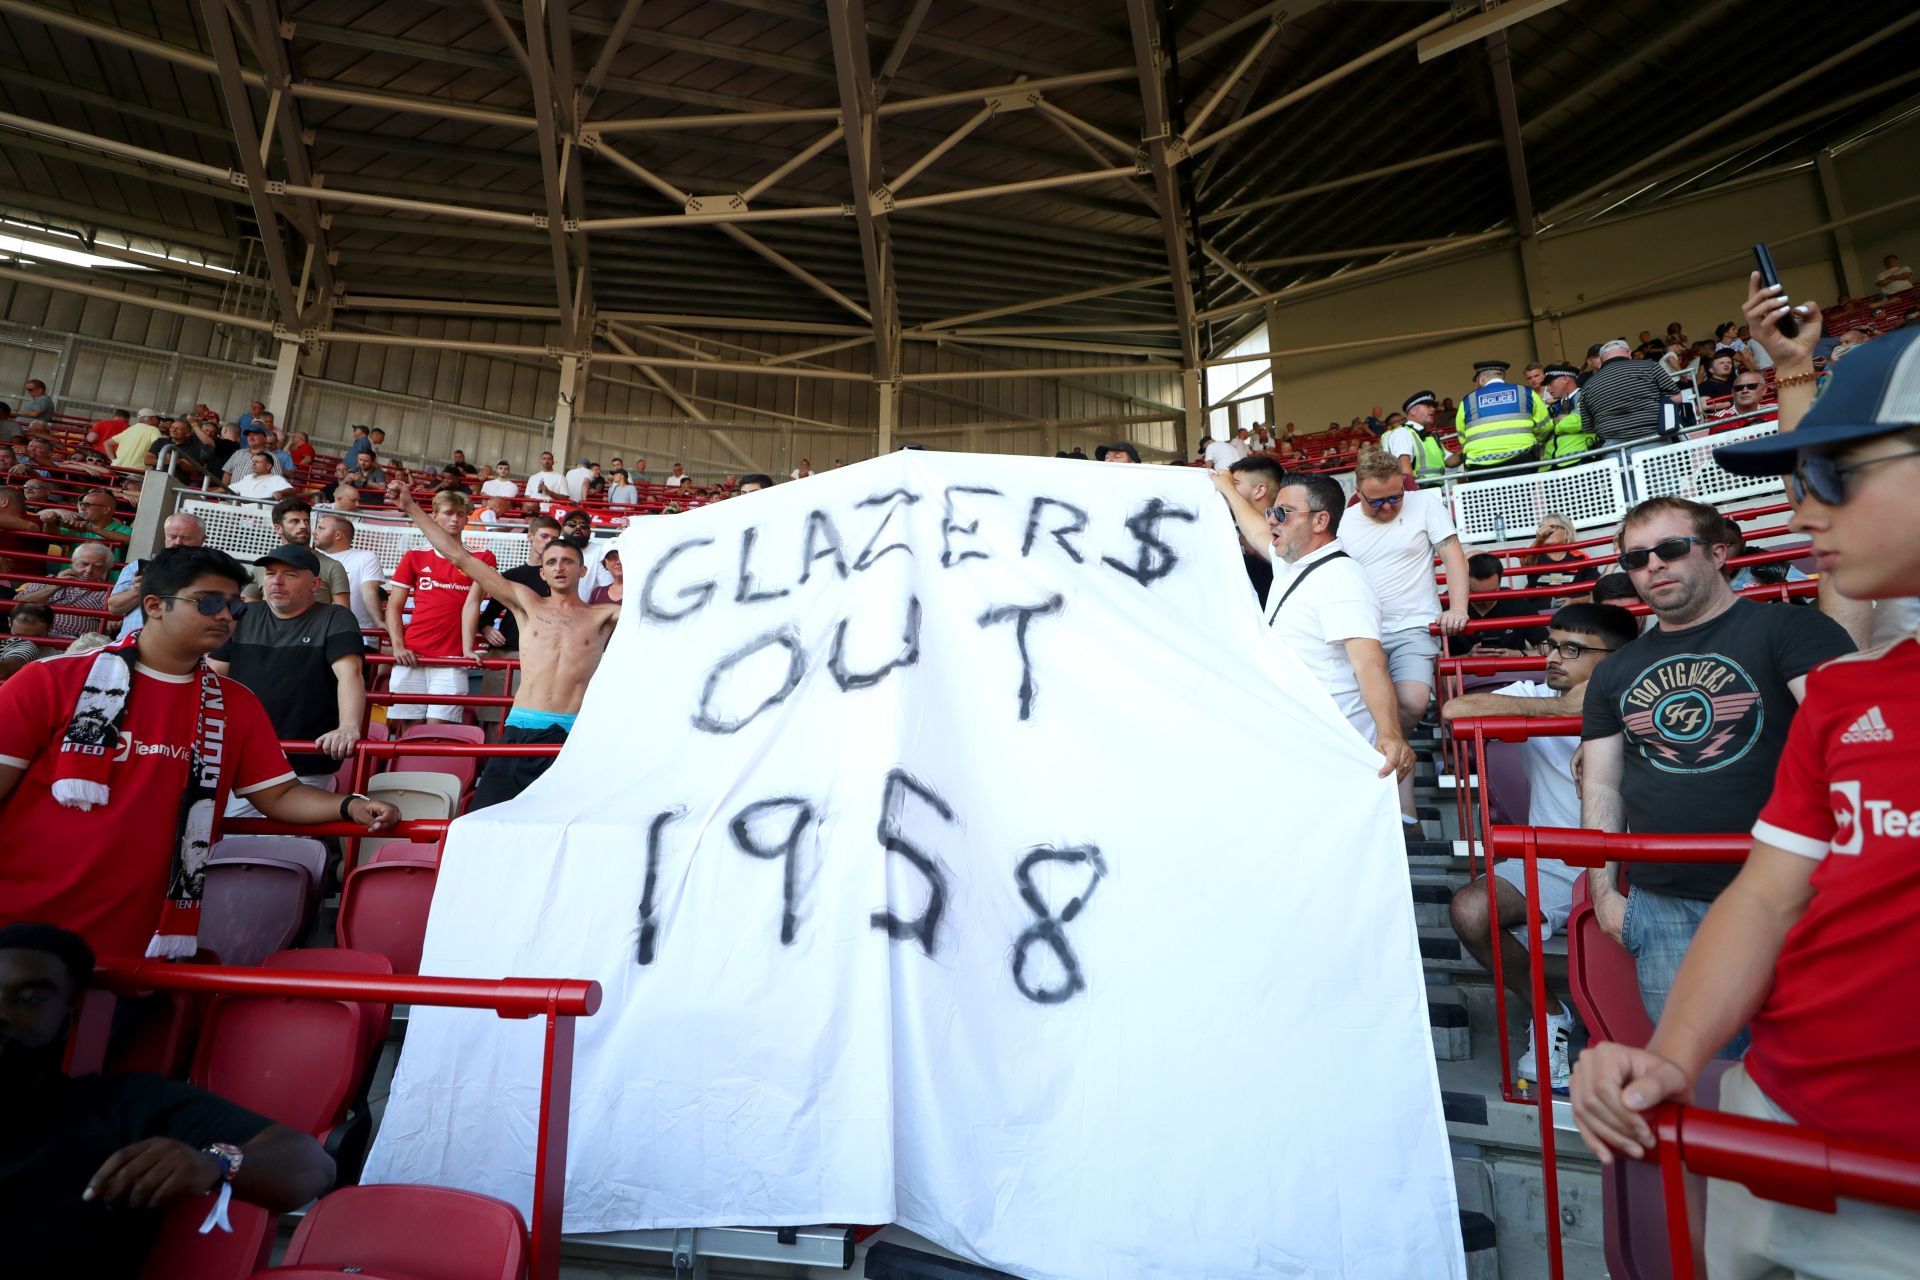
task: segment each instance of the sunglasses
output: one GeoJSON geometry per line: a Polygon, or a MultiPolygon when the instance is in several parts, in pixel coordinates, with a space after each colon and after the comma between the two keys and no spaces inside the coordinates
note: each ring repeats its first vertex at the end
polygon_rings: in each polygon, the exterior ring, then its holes
{"type": "Polygon", "coordinates": [[[1841,506],[1847,501],[1846,480],[1852,474],[1879,463],[1920,456],[1920,450],[1912,450],[1844,466],[1839,465],[1826,455],[1802,452],[1790,480],[1791,497],[1796,504],[1804,502],[1810,494],[1826,506],[1841,506]]]}
{"type": "Polygon", "coordinates": [[[1543,657],[1557,655],[1565,661],[1574,661],[1589,653],[1606,653],[1615,651],[1613,647],[1589,646],[1575,642],[1558,643],[1548,639],[1534,643],[1533,650],[1536,654],[1543,657]]]}
{"type": "Polygon", "coordinates": [[[1404,492],[1377,499],[1363,497],[1363,501],[1373,510],[1378,511],[1390,506],[1396,506],[1402,503],[1405,496],[1404,492]]]}
{"type": "Polygon", "coordinates": [[[1281,523],[1285,523],[1292,515],[1297,513],[1295,509],[1282,505],[1277,505],[1265,509],[1263,514],[1268,520],[1281,523]]]}
{"type": "Polygon", "coordinates": [[[241,595],[228,596],[210,594],[193,597],[174,595],[159,597],[167,600],[191,602],[201,615],[210,618],[218,616],[224,611],[237,621],[248,608],[248,603],[241,595]]]}
{"type": "Polygon", "coordinates": [[[1763,389],[1764,383],[1754,382],[1756,383],[1738,383],[1734,384],[1734,390],[1739,391],[1754,391],[1763,389]]]}
{"type": "Polygon", "coordinates": [[[1691,536],[1683,536],[1665,540],[1649,548],[1625,551],[1620,554],[1618,561],[1621,568],[1628,571],[1638,571],[1647,567],[1650,557],[1656,556],[1664,563],[1673,563],[1690,555],[1693,545],[1705,546],[1710,545],[1706,540],[1691,536]]]}

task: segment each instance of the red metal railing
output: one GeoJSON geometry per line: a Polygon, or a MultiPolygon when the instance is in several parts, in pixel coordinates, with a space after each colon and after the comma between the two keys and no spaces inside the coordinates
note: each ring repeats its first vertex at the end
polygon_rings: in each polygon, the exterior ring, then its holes
{"type": "MultiPolygon", "coordinates": [[[[1762,584],[1740,589],[1736,595],[1764,602],[1773,602],[1817,597],[1820,583],[1816,577],[1803,580],[1776,584],[1762,584]]],[[[1551,623],[1552,613],[1515,617],[1470,618],[1463,630],[1463,634],[1545,627],[1551,623]]],[[[1646,616],[1652,613],[1651,607],[1636,599],[1619,605],[1637,616],[1646,616]]],[[[1431,634],[1442,634],[1436,621],[1428,626],[1431,634]]],[[[1743,557],[1729,563],[1742,564],[1754,562],[1751,557],[1743,557]]],[[[1503,593],[1488,593],[1494,597],[1503,593]]]]}
{"type": "MultiPolygon", "coordinates": [[[[96,971],[95,984],[120,995],[165,991],[212,996],[248,996],[479,1009],[491,1009],[504,1019],[544,1018],[545,1030],[537,1122],[533,1200],[530,1221],[530,1275],[533,1280],[558,1280],[576,1019],[597,1013],[603,996],[599,983],[590,980],[518,978],[490,979],[358,975],[273,969],[250,969],[147,962],[124,968],[105,967],[96,971]]],[[[74,1061],[82,1071],[104,1061],[113,1007],[94,1001],[75,1034],[74,1061]]]]}

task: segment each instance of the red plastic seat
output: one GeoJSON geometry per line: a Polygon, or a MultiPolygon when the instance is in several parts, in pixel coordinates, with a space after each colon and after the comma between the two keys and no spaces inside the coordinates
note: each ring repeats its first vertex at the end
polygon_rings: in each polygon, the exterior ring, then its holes
{"type": "Polygon", "coordinates": [[[209,1007],[189,1077],[190,1082],[289,1127],[323,1140],[345,1117],[350,1102],[356,1096],[366,1070],[365,1021],[360,1007],[352,1002],[264,997],[219,997],[209,1007]]]}
{"type": "Polygon", "coordinates": [[[268,1261],[274,1241],[278,1215],[236,1199],[231,1201],[227,1210],[232,1232],[213,1231],[201,1235],[199,1228],[215,1201],[212,1195],[195,1195],[176,1202],[164,1213],[159,1230],[139,1272],[139,1280],[246,1280],[268,1261]]]}
{"type": "Polygon", "coordinates": [[[307,868],[270,857],[254,857],[237,853],[222,857],[217,854],[206,869],[199,935],[200,946],[214,952],[224,964],[243,967],[257,966],[267,955],[287,947],[297,939],[312,907],[314,886],[307,868]]]}
{"type": "Polygon", "coordinates": [[[263,1280],[293,1280],[300,1276],[336,1275],[348,1270],[370,1277],[403,1277],[407,1280],[522,1280],[527,1266],[527,1230],[517,1210],[503,1201],[464,1191],[411,1184],[344,1187],[321,1199],[302,1219],[285,1252],[283,1266],[256,1273],[263,1280]]]}
{"type": "Polygon", "coordinates": [[[443,847],[437,842],[419,842],[396,840],[381,846],[367,862],[396,861],[421,861],[439,864],[443,847]]]}
{"type": "Polygon", "coordinates": [[[1645,1046],[1654,1030],[1641,999],[1633,958],[1599,927],[1583,877],[1577,878],[1568,926],[1569,980],[1572,998],[1594,1040],[1609,1040],[1638,1047],[1645,1046]]]}
{"type": "MultiPolygon", "coordinates": [[[[473,788],[481,761],[475,757],[423,755],[400,756],[392,767],[414,772],[436,772],[449,774],[458,779],[460,792],[464,794],[473,788]]],[[[405,742],[440,741],[465,745],[482,745],[485,741],[485,729],[475,725],[424,722],[407,729],[400,737],[405,742]]]]}
{"type": "Polygon", "coordinates": [[[341,945],[387,957],[395,973],[418,974],[429,914],[439,867],[438,859],[393,859],[384,848],[377,860],[360,865],[350,872],[342,888],[337,928],[341,945]]]}
{"type": "MultiPolygon", "coordinates": [[[[317,947],[280,951],[266,958],[261,967],[300,971],[313,971],[376,976],[389,976],[395,971],[386,957],[366,951],[343,948],[317,947]]],[[[360,1011],[364,1047],[370,1069],[390,1031],[392,1005],[375,1002],[350,1002],[360,1011]]]]}

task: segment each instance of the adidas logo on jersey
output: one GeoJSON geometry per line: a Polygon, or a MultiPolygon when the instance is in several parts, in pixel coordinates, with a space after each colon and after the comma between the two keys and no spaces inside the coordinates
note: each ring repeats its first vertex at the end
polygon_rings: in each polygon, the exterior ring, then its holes
{"type": "Polygon", "coordinates": [[[1856,720],[1840,739],[1843,744],[1890,742],[1894,740],[1894,732],[1886,725],[1880,708],[1876,705],[1856,720]]]}

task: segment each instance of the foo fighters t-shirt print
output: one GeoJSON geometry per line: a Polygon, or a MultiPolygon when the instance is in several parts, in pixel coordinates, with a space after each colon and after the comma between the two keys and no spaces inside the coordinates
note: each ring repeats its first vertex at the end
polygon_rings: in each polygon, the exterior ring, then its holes
{"type": "MultiPolygon", "coordinates": [[[[1841,626],[1813,609],[1741,599],[1713,620],[1682,630],[1651,629],[1598,666],[1584,700],[1583,740],[1624,734],[1627,743],[1622,795],[1629,830],[1647,833],[1744,833],[1750,830],[1770,791],[1774,773],[1797,703],[1788,684],[1820,663],[1855,649],[1841,626]]],[[[1633,864],[1630,883],[1680,897],[1711,899],[1737,874],[1738,864],[1633,864]]]]}

